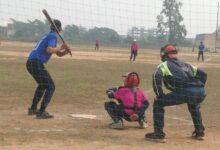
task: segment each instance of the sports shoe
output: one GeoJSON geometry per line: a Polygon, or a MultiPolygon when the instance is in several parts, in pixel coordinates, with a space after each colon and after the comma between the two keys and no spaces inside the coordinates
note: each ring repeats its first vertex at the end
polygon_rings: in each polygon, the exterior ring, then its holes
{"type": "Polygon", "coordinates": [[[165,133],[156,133],[155,132],[151,133],[145,134],[145,140],[156,142],[165,143],[166,141],[165,137],[165,133]]]}
{"type": "Polygon", "coordinates": [[[39,111],[40,110],[28,108],[28,115],[36,115],[39,111]]]}
{"type": "Polygon", "coordinates": [[[198,132],[194,131],[192,134],[192,138],[198,140],[204,140],[204,136],[205,136],[204,132],[198,132]]]}
{"type": "Polygon", "coordinates": [[[110,125],[109,123],[109,128],[114,129],[124,129],[123,123],[122,120],[119,120],[119,121],[115,123],[116,122],[111,123],[110,125]]]}
{"type": "Polygon", "coordinates": [[[36,118],[39,119],[47,119],[54,118],[54,116],[45,111],[44,112],[40,112],[40,111],[36,114],[36,118]]]}
{"type": "Polygon", "coordinates": [[[138,124],[139,123],[141,129],[144,129],[148,127],[147,121],[146,123],[145,120],[138,120],[138,124]]]}

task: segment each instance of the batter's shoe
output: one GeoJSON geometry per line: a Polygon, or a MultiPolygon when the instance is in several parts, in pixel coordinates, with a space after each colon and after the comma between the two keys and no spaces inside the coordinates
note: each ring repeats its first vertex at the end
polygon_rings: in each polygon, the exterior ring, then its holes
{"type": "Polygon", "coordinates": [[[34,109],[28,108],[28,115],[35,115],[40,111],[38,109],[34,109]]]}
{"type": "Polygon", "coordinates": [[[109,128],[114,129],[124,129],[123,121],[121,120],[117,121],[119,122],[114,122],[110,124],[109,123],[109,128]]]}
{"type": "Polygon", "coordinates": [[[192,134],[192,138],[198,140],[204,140],[205,135],[204,132],[198,132],[194,131],[192,134]]]}
{"type": "Polygon", "coordinates": [[[36,114],[36,118],[39,119],[49,119],[54,118],[54,116],[45,111],[44,112],[40,112],[40,111],[36,114]]]}
{"type": "Polygon", "coordinates": [[[165,143],[166,141],[165,137],[165,133],[156,133],[155,132],[151,133],[145,134],[145,140],[150,141],[162,143],[165,143]]]}

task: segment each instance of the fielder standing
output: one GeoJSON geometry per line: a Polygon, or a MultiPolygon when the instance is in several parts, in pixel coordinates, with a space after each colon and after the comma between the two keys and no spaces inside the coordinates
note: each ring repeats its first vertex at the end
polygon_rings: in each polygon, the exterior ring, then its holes
{"type": "Polygon", "coordinates": [[[138,54],[138,45],[136,41],[136,39],[134,39],[132,43],[130,48],[131,50],[130,61],[132,61],[132,57],[134,62],[136,58],[136,57],[138,54]]]}
{"type": "Polygon", "coordinates": [[[154,131],[153,133],[149,133],[145,135],[145,139],[148,140],[161,142],[165,142],[165,134],[163,130],[164,126],[164,107],[169,106],[177,105],[186,103],[188,105],[188,109],[191,115],[193,122],[195,130],[192,134],[192,138],[194,138],[198,140],[202,140],[205,136],[204,132],[205,128],[202,122],[202,118],[200,110],[200,106],[201,102],[205,99],[206,94],[204,88],[207,78],[207,74],[203,71],[194,66],[183,62],[177,59],[177,50],[175,46],[169,44],[162,48],[160,53],[162,62],[157,68],[153,75],[153,85],[154,91],[156,95],[156,99],[154,100],[153,109],[154,131]],[[162,85],[162,81],[165,86],[170,92],[166,94],[163,92],[162,85]]]}
{"type": "Polygon", "coordinates": [[[202,62],[204,62],[204,55],[205,47],[203,43],[204,42],[200,42],[200,45],[198,47],[199,51],[198,52],[198,56],[197,61],[201,60],[200,59],[200,56],[202,56],[202,62]]]}
{"type": "Polygon", "coordinates": [[[100,41],[97,37],[95,44],[95,50],[99,50],[100,42],[100,41]]]}
{"type": "MultiPolygon", "coordinates": [[[[43,36],[39,41],[35,47],[30,54],[27,61],[26,66],[28,71],[38,84],[33,98],[31,107],[29,108],[28,109],[28,115],[35,115],[39,119],[44,119],[53,118],[53,115],[52,115],[45,111],[52,97],[55,90],[55,87],[54,82],[49,73],[46,69],[44,65],[44,64],[48,62],[52,55],[52,54],[56,54],[57,56],[61,57],[69,53],[68,49],[70,48],[65,44],[61,45],[57,45],[57,34],[53,26],[51,26],[51,31],[43,36]],[[38,111],[37,106],[42,97],[43,97],[40,108],[38,111]]],[[[60,21],[58,20],[54,20],[54,22],[59,31],[62,31],[62,26],[60,21]]]]}

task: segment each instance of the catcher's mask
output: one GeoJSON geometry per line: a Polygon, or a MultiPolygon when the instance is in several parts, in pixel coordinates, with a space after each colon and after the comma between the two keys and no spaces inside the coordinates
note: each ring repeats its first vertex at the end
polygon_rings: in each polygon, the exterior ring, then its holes
{"type": "Polygon", "coordinates": [[[136,86],[137,87],[138,86],[140,82],[139,75],[135,72],[130,72],[126,73],[126,74],[122,76],[122,77],[126,78],[124,80],[124,85],[128,87],[131,87],[136,86]]]}
{"type": "Polygon", "coordinates": [[[175,46],[171,44],[169,44],[165,45],[165,46],[161,48],[160,54],[162,62],[163,61],[165,61],[169,58],[176,58],[177,56],[178,51],[177,50],[175,46]]]}
{"type": "MultiPolygon", "coordinates": [[[[61,30],[62,32],[62,25],[60,21],[61,20],[54,19],[53,21],[60,33],[61,30]]],[[[50,27],[52,31],[55,31],[55,29],[52,24],[51,27],[50,27]]]]}

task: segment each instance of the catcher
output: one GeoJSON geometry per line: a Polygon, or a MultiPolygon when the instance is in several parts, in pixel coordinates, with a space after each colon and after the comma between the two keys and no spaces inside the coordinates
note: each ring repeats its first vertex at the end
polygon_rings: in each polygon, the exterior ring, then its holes
{"type": "Polygon", "coordinates": [[[145,112],[149,105],[148,99],[145,95],[143,91],[138,86],[140,82],[139,75],[135,72],[130,72],[122,76],[124,79],[124,86],[122,86],[118,88],[111,88],[106,91],[107,96],[111,99],[116,99],[118,103],[115,103],[117,102],[111,100],[111,101],[105,103],[105,108],[108,113],[112,119],[114,123],[109,124],[109,128],[116,129],[124,129],[123,120],[124,119],[127,121],[135,121],[139,123],[141,129],[142,127],[143,129],[147,127],[147,124],[145,120],[145,112]]]}

